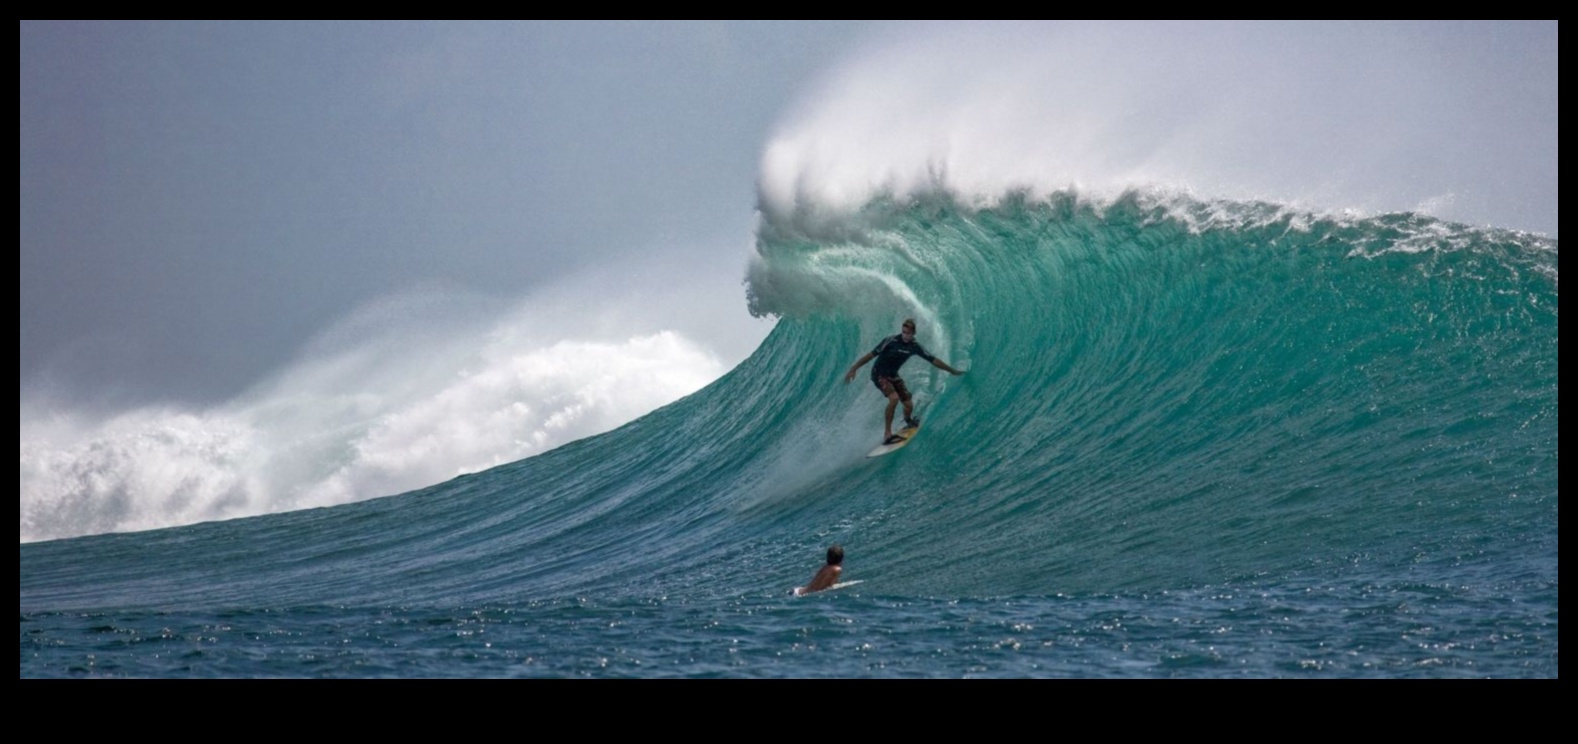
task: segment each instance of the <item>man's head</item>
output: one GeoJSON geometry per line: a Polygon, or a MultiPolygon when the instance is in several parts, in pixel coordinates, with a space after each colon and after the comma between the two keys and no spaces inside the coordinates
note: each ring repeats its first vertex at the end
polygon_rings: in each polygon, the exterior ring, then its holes
{"type": "Polygon", "coordinates": [[[916,332],[916,324],[913,318],[908,318],[903,321],[901,328],[901,333],[906,341],[912,341],[916,332]]]}
{"type": "Polygon", "coordinates": [[[827,563],[830,565],[840,565],[844,556],[843,548],[839,545],[833,545],[827,549],[827,563]]]}

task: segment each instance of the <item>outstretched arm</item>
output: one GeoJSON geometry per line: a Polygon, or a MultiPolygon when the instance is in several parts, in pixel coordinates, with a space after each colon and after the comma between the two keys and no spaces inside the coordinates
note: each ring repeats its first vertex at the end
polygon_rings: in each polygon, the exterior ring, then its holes
{"type": "Polygon", "coordinates": [[[870,352],[861,357],[850,367],[845,376],[844,380],[846,384],[854,379],[858,370],[873,359],[875,355],[870,352]]]}
{"type": "Polygon", "coordinates": [[[935,367],[946,371],[956,376],[964,374],[964,371],[958,370],[949,365],[945,362],[939,359],[932,359],[931,362],[935,367]]]}

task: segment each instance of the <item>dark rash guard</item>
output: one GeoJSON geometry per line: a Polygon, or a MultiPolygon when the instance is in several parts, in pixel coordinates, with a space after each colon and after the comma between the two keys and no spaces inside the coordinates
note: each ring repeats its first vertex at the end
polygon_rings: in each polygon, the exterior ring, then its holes
{"type": "Polygon", "coordinates": [[[875,360],[870,376],[874,380],[883,377],[897,377],[898,369],[913,355],[933,362],[936,358],[915,341],[905,342],[901,333],[884,339],[872,350],[875,360]]]}

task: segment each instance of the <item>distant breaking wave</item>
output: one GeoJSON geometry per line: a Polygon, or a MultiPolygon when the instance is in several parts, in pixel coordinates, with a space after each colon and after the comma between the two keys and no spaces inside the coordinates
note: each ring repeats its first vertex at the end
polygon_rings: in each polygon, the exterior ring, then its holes
{"type": "Polygon", "coordinates": [[[134,531],[346,503],[405,491],[541,453],[573,440],[606,431],[698,389],[727,369],[712,353],[671,330],[608,338],[554,338],[555,329],[538,315],[507,314],[492,327],[413,328],[407,321],[371,338],[339,339],[345,345],[321,350],[241,398],[215,407],[147,406],[106,415],[23,397],[21,438],[21,542],[100,533],[134,531]]]}

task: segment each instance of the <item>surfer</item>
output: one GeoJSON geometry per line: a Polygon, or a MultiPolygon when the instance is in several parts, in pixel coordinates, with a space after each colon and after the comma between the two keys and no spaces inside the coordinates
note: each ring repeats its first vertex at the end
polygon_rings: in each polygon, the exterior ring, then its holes
{"type": "Polygon", "coordinates": [[[823,590],[836,584],[841,574],[841,565],[844,555],[843,548],[836,544],[828,548],[826,556],[826,564],[820,568],[811,581],[797,592],[801,595],[823,590]]]}
{"type": "Polygon", "coordinates": [[[913,417],[912,397],[905,384],[898,374],[899,368],[913,355],[922,357],[938,368],[957,376],[965,373],[936,358],[915,341],[916,324],[913,318],[903,320],[900,334],[885,338],[870,352],[858,359],[845,375],[846,384],[854,379],[859,368],[873,359],[877,360],[871,371],[871,381],[888,400],[885,415],[883,444],[892,444],[903,440],[892,431],[893,418],[897,404],[902,402],[904,407],[904,419],[907,426],[914,427],[919,426],[919,420],[913,417]]]}

